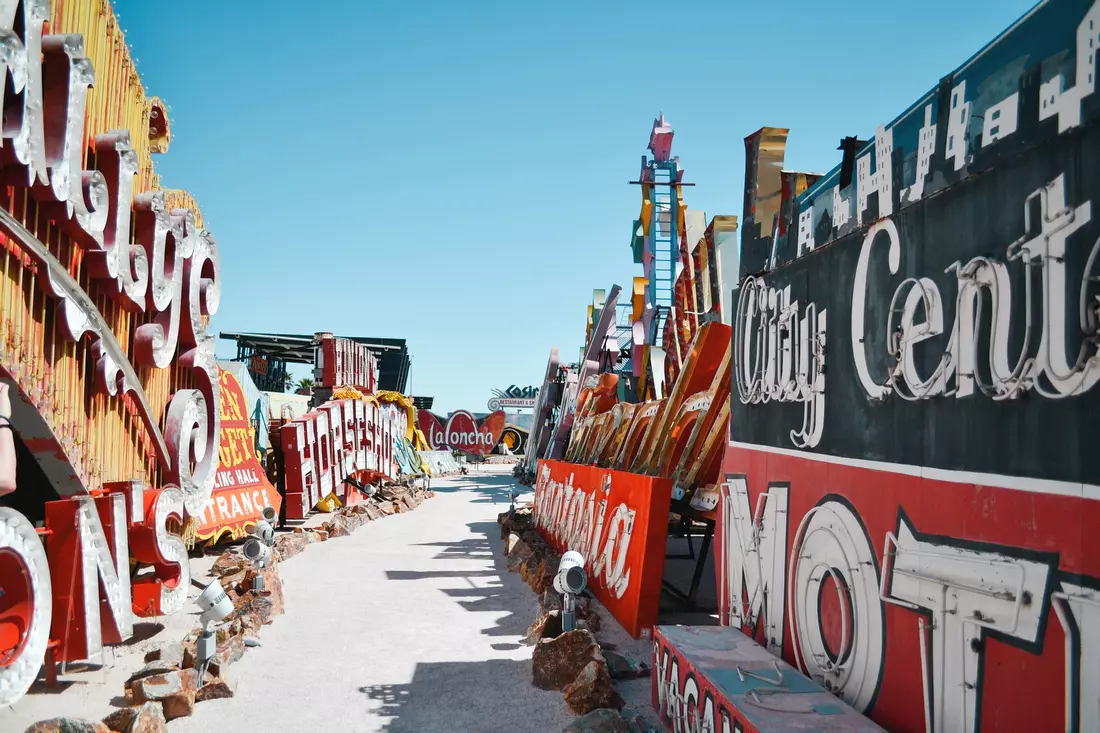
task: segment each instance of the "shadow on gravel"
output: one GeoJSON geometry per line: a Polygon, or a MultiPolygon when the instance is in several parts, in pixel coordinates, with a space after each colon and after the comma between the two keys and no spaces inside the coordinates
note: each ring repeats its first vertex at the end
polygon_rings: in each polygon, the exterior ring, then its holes
{"type": "Polygon", "coordinates": [[[489,731],[530,731],[532,721],[549,721],[561,715],[562,706],[560,693],[547,693],[534,688],[530,682],[530,660],[489,660],[480,662],[421,663],[417,665],[411,682],[404,684],[375,685],[358,688],[360,692],[383,705],[375,714],[392,718],[382,729],[388,733],[421,733],[440,731],[451,733],[485,733],[489,731]]]}
{"type": "MultiPolygon", "coordinates": [[[[500,528],[496,522],[485,521],[466,524],[475,537],[460,540],[422,543],[418,546],[435,547],[440,549],[434,560],[458,559],[483,562],[491,566],[483,569],[424,571],[386,571],[388,580],[418,580],[432,578],[470,578],[469,588],[443,588],[443,592],[466,610],[479,613],[487,613],[499,616],[494,625],[482,630],[483,635],[495,637],[523,637],[535,618],[537,601],[517,574],[507,572],[505,555],[501,554],[503,543],[499,536],[500,528]]],[[[521,647],[521,640],[514,638],[510,641],[493,644],[493,648],[503,652],[521,647]]]]}
{"type": "Polygon", "coordinates": [[[518,486],[511,474],[493,471],[480,472],[475,469],[465,476],[451,477],[447,479],[448,483],[454,485],[445,485],[437,486],[433,481],[432,490],[438,493],[447,494],[465,492],[477,493],[479,497],[470,502],[474,504],[503,504],[502,511],[510,504],[510,491],[518,491],[522,493],[530,490],[526,487],[518,486]]]}
{"type": "MultiPolygon", "coordinates": [[[[361,693],[383,704],[377,715],[392,718],[382,730],[388,733],[422,733],[432,731],[483,733],[490,731],[528,731],[532,722],[560,719],[564,710],[559,693],[548,693],[534,688],[530,683],[531,665],[529,660],[494,659],[478,662],[439,662],[418,664],[410,683],[359,687],[361,693]]],[[[416,580],[437,577],[470,579],[469,587],[443,588],[443,592],[467,611],[498,616],[480,633],[502,639],[489,645],[496,651],[506,652],[518,649],[529,625],[535,620],[537,600],[518,575],[507,571],[499,525],[492,521],[468,523],[469,532],[463,540],[426,542],[419,546],[438,548],[437,560],[458,559],[478,564],[470,571],[389,571],[386,576],[392,580],[416,580]]]]}

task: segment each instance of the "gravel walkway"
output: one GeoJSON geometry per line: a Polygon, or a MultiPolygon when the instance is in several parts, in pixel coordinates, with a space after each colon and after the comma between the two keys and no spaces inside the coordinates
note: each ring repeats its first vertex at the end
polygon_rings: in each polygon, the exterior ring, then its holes
{"type": "MultiPolygon", "coordinates": [[[[262,647],[251,649],[230,670],[239,682],[236,698],[199,703],[193,717],[170,722],[170,733],[206,733],[212,730],[325,731],[411,733],[428,731],[532,733],[561,730],[571,719],[560,693],[539,691],[530,685],[530,648],[520,642],[536,611],[535,595],[504,566],[496,514],[507,509],[512,482],[510,466],[484,467],[464,477],[432,481],[436,495],[412,512],[369,523],[350,536],[310,546],[281,566],[287,613],[261,632],[262,647]]],[[[638,683],[636,695],[644,699],[646,690],[638,683]]]]}

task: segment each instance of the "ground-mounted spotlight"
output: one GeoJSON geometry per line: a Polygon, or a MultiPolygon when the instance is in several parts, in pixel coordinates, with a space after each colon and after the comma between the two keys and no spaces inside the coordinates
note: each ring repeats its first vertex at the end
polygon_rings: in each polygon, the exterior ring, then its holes
{"type": "Polygon", "coordinates": [[[584,567],[585,562],[583,556],[575,551],[568,551],[561,558],[554,582],[554,587],[562,596],[563,603],[562,616],[562,632],[576,630],[576,595],[584,591],[587,580],[587,576],[584,567]]]}
{"type": "Polygon", "coordinates": [[[226,594],[219,580],[216,579],[206,586],[197,598],[196,603],[201,611],[200,619],[203,625],[203,631],[196,644],[196,657],[200,678],[204,675],[206,667],[216,652],[216,635],[210,629],[210,625],[218,623],[226,619],[234,610],[233,603],[226,594]]]}
{"type": "MultiPolygon", "coordinates": [[[[251,537],[245,543],[243,547],[243,553],[245,558],[252,563],[255,568],[261,570],[269,566],[272,560],[272,554],[270,545],[257,537],[251,537]]],[[[264,578],[262,574],[257,573],[253,579],[252,589],[258,591],[263,591],[265,588],[264,578]]]]}
{"type": "Polygon", "coordinates": [[[272,506],[266,506],[262,511],[262,519],[270,525],[274,527],[277,521],[278,515],[272,506]]]}
{"type": "Polygon", "coordinates": [[[258,520],[255,524],[251,532],[252,537],[269,547],[274,545],[274,526],[265,520],[258,520]]]}

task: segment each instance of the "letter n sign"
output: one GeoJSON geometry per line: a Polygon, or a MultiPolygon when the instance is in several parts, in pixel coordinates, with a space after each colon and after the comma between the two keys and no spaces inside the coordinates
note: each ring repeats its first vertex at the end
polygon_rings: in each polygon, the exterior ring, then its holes
{"type": "Polygon", "coordinates": [[[127,519],[125,497],[120,493],[112,493],[99,498],[81,497],[46,503],[47,551],[54,597],[52,627],[55,637],[59,639],[58,661],[74,661],[90,659],[100,654],[104,643],[118,643],[132,635],[132,618],[127,519]]]}

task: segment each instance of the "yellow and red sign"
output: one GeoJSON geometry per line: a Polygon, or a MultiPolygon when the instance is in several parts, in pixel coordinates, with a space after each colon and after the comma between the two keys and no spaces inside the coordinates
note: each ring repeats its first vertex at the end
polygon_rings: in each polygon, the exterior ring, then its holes
{"type": "Polygon", "coordinates": [[[627,631],[636,638],[656,624],[663,576],[671,491],[671,480],[596,467],[543,459],[539,464],[534,503],[534,518],[540,533],[560,552],[574,550],[584,556],[589,588],[627,631]]]}
{"type": "Polygon", "coordinates": [[[246,535],[268,505],[279,511],[281,501],[278,493],[268,480],[255,448],[255,430],[249,420],[249,412],[241,385],[231,372],[219,368],[219,380],[221,388],[221,424],[218,466],[213,492],[198,520],[195,538],[213,543],[225,537],[237,539],[246,535]]]}

